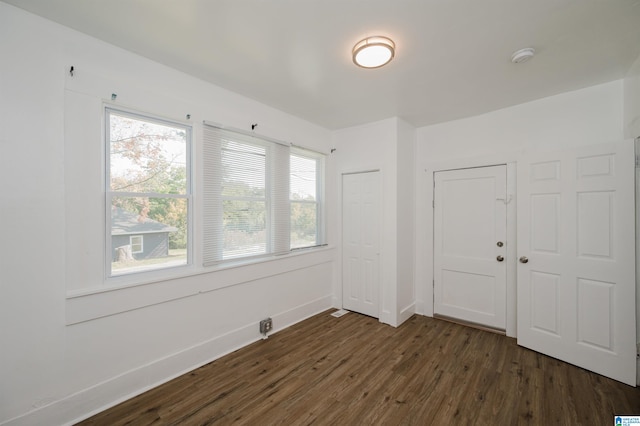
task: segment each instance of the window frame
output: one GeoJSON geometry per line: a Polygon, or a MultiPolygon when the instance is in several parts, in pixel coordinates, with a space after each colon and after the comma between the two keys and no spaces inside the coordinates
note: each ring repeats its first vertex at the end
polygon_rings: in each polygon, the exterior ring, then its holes
{"type": "MultiPolygon", "coordinates": [[[[297,247],[290,247],[290,251],[310,249],[326,245],[325,224],[325,179],[326,155],[318,152],[297,146],[292,145],[290,151],[290,156],[295,156],[314,160],[316,164],[315,183],[316,198],[315,201],[305,200],[292,200],[290,196],[290,204],[296,203],[303,204],[314,204],[316,207],[316,243],[312,245],[297,247]]],[[[290,165],[289,173],[293,172],[290,165]]]]}
{"type": "Polygon", "coordinates": [[[193,160],[192,156],[193,148],[193,126],[189,123],[162,117],[148,113],[104,103],[103,108],[103,137],[104,169],[102,174],[103,178],[105,217],[104,215],[105,235],[105,246],[104,266],[105,282],[130,282],[134,284],[141,280],[151,279],[163,271],[193,268],[193,248],[194,205],[193,194],[193,160]],[[185,149],[186,185],[184,194],[145,192],[111,191],[111,118],[112,114],[122,116],[136,120],[164,126],[178,128],[185,131],[185,149]],[[118,197],[132,198],[184,199],[187,205],[186,230],[187,235],[186,254],[185,264],[163,266],[113,273],[112,214],[113,199],[118,197]]]}
{"type": "MultiPolygon", "coordinates": [[[[268,145],[260,141],[251,142],[243,141],[239,142],[235,141],[233,143],[251,146],[258,147],[264,150],[264,154],[253,154],[263,156],[264,164],[264,178],[263,194],[260,196],[250,196],[226,195],[222,192],[220,197],[223,221],[226,212],[225,207],[225,202],[232,201],[263,203],[264,207],[265,221],[265,238],[263,252],[249,253],[243,255],[224,257],[224,241],[220,246],[222,250],[220,263],[231,262],[238,259],[243,259],[258,258],[267,256],[272,241],[271,224],[272,217],[271,210],[271,200],[269,196],[271,183],[270,178],[270,166],[269,162],[270,154],[268,145]]],[[[221,150],[221,157],[224,158],[224,151],[232,151],[222,145],[221,150]]],[[[224,239],[224,230],[220,234],[224,239]]],[[[218,226],[224,227],[223,223],[218,226]]]]}
{"type": "Polygon", "coordinates": [[[289,143],[211,122],[203,121],[203,133],[202,137],[203,149],[203,243],[202,264],[204,268],[253,263],[303,250],[326,246],[325,223],[326,219],[325,206],[326,154],[289,143]],[[224,177],[222,171],[222,152],[225,141],[267,147],[266,170],[265,182],[267,207],[266,213],[267,221],[267,253],[255,255],[249,254],[224,258],[223,217],[221,202],[221,188],[224,177]],[[316,163],[316,241],[313,245],[291,248],[291,159],[292,155],[313,159],[316,163]]]}

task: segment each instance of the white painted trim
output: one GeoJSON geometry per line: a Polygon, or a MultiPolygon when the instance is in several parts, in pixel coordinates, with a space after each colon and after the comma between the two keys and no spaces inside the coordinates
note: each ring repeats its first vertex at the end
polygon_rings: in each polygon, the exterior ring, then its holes
{"type": "Polygon", "coordinates": [[[517,255],[517,165],[514,161],[507,163],[507,199],[511,200],[507,203],[507,227],[506,232],[507,236],[506,257],[507,264],[506,303],[506,328],[505,332],[508,337],[517,337],[517,268],[518,266],[517,255]]]}
{"type": "Polygon", "coordinates": [[[398,320],[398,324],[395,326],[399,326],[406,321],[412,316],[416,313],[416,303],[414,302],[402,309],[401,309],[398,320]]]}
{"type": "MultiPolygon", "coordinates": [[[[1,425],[23,425],[52,424],[71,425],[136,396],[261,339],[257,323],[252,323],[213,338],[126,372],[88,388],[75,393],[53,403],[1,423],[1,425]],[[135,388],[133,392],[128,391],[135,388]]],[[[327,295],[295,308],[272,316],[274,327],[274,333],[282,330],[294,324],[326,310],[331,307],[332,295],[327,295]]]]}
{"type": "Polygon", "coordinates": [[[153,281],[145,285],[128,286],[114,289],[104,289],[100,293],[82,294],[73,297],[68,297],[66,301],[66,325],[71,325],[87,321],[187,297],[268,277],[288,273],[295,270],[307,268],[321,264],[333,262],[333,249],[325,246],[262,261],[239,266],[208,270],[196,274],[167,277],[162,280],[153,281]]]}

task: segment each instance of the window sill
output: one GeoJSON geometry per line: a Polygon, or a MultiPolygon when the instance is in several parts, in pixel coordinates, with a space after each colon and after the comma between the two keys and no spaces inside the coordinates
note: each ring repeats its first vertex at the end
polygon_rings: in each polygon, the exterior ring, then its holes
{"type": "Polygon", "coordinates": [[[144,277],[131,275],[112,278],[103,286],[68,292],[66,304],[66,324],[71,325],[167,302],[200,294],[312,266],[333,261],[333,246],[324,246],[298,250],[285,255],[250,261],[241,261],[208,267],[185,266],[156,271],[152,274],[144,274],[144,277]]]}

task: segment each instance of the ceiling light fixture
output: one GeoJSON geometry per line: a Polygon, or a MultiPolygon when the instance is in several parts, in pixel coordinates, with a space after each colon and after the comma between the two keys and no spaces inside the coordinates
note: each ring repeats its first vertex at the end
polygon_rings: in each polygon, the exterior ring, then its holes
{"type": "Polygon", "coordinates": [[[514,52],[512,55],[511,60],[514,63],[520,63],[525,62],[533,57],[535,53],[535,49],[531,48],[524,48],[514,52]]]}
{"type": "Polygon", "coordinates": [[[372,36],[359,41],[353,48],[352,52],[353,62],[357,65],[364,68],[379,68],[390,62],[394,58],[395,52],[395,43],[389,38],[382,36],[372,36]]]}

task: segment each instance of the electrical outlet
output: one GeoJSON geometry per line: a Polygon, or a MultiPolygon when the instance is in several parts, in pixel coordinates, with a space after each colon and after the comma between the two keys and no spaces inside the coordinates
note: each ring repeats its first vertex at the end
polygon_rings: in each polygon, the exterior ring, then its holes
{"type": "Polygon", "coordinates": [[[268,318],[261,321],[260,322],[260,333],[264,335],[265,335],[270,331],[271,331],[273,327],[272,320],[271,318],[268,318]]]}

